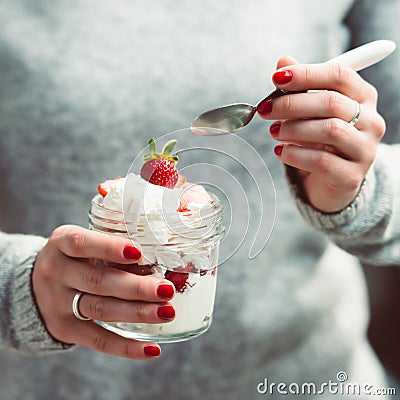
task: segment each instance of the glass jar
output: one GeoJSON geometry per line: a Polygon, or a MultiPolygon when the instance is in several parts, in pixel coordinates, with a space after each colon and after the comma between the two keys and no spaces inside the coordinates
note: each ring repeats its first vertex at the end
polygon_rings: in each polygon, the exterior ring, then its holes
{"type": "Polygon", "coordinates": [[[143,255],[139,263],[129,264],[118,264],[99,259],[93,260],[94,264],[121,269],[139,275],[151,275],[170,280],[175,285],[176,295],[171,301],[177,313],[174,321],[157,324],[95,321],[101,326],[122,336],[135,339],[163,343],[179,342],[196,337],[207,331],[212,323],[217,276],[219,242],[225,233],[222,224],[222,207],[217,197],[213,196],[213,204],[197,211],[177,212],[166,214],[152,213],[127,215],[120,211],[111,210],[104,207],[102,195],[96,195],[92,200],[89,216],[89,228],[96,231],[130,238],[134,244],[139,244],[143,255]]]}

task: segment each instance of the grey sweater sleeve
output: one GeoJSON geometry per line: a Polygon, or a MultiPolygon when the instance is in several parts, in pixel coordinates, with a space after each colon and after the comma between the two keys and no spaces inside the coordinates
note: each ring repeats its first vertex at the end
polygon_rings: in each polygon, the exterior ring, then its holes
{"type": "Polygon", "coordinates": [[[331,214],[322,213],[315,209],[301,198],[298,187],[291,182],[291,190],[295,197],[298,208],[305,219],[315,228],[327,234],[330,239],[340,247],[359,258],[363,262],[376,265],[398,265],[400,261],[400,178],[399,174],[400,168],[400,145],[386,145],[382,144],[379,148],[376,160],[370,169],[355,200],[346,208],[340,212],[331,214]]]}
{"type": "Polygon", "coordinates": [[[71,347],[53,339],[46,329],[35,302],[31,284],[31,274],[37,252],[42,248],[46,241],[43,237],[15,234],[8,234],[0,232],[0,347],[13,348],[25,353],[46,353],[50,351],[62,350],[71,347]]]}

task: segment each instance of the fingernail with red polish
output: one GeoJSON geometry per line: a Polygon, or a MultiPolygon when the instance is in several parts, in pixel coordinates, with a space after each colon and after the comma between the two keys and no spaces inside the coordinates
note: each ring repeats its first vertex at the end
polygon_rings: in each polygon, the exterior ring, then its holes
{"type": "Polygon", "coordinates": [[[278,156],[280,156],[282,152],[284,146],[282,145],[277,145],[274,149],[274,153],[278,156]]]}
{"type": "Polygon", "coordinates": [[[293,77],[293,73],[289,70],[284,70],[282,71],[278,71],[273,74],[272,78],[275,84],[281,85],[289,83],[292,79],[293,77]]]}
{"type": "Polygon", "coordinates": [[[160,284],[157,288],[157,293],[158,297],[165,299],[173,297],[175,293],[175,289],[172,285],[168,284],[160,284]]]}
{"type": "Polygon", "coordinates": [[[140,250],[137,248],[131,245],[128,245],[124,248],[123,253],[123,254],[126,259],[133,260],[138,260],[140,259],[142,255],[140,250]]]}
{"type": "Polygon", "coordinates": [[[154,357],[158,357],[161,353],[161,349],[157,346],[151,345],[147,345],[149,346],[145,346],[143,350],[145,355],[148,356],[154,357]]]}
{"type": "Polygon", "coordinates": [[[163,305],[158,308],[157,313],[158,317],[162,319],[171,319],[175,317],[175,310],[173,306],[169,305],[163,305]]]}
{"type": "Polygon", "coordinates": [[[270,132],[271,134],[276,136],[277,134],[278,136],[281,126],[281,122],[277,122],[273,123],[270,127],[270,132]]]}
{"type": "Polygon", "coordinates": [[[265,101],[260,103],[257,108],[257,112],[262,115],[266,115],[272,112],[273,103],[272,100],[267,100],[265,101]]]}

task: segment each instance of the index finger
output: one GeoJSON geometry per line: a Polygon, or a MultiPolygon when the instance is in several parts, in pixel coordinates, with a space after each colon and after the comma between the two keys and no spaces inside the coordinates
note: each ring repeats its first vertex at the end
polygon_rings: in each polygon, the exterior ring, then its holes
{"type": "Polygon", "coordinates": [[[64,254],[70,257],[79,258],[97,258],[118,263],[130,263],[134,260],[137,261],[141,259],[142,255],[140,249],[133,245],[130,239],[118,236],[109,235],[99,232],[89,230],[78,226],[69,225],[65,225],[56,229],[48,240],[53,242],[57,249],[64,254]]]}
{"type": "Polygon", "coordinates": [[[289,91],[324,90],[330,90],[338,92],[360,102],[375,96],[375,92],[369,84],[356,72],[350,68],[339,63],[329,62],[316,64],[297,64],[281,68],[274,73],[272,77],[274,84],[279,88],[289,91]]]}

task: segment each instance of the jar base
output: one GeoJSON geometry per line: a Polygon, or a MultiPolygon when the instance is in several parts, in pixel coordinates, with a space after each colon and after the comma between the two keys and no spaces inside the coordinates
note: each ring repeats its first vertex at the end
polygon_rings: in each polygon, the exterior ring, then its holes
{"type": "Polygon", "coordinates": [[[94,321],[99,325],[106,329],[126,338],[133,339],[141,341],[151,341],[162,344],[163,343],[176,343],[185,341],[190,340],[199,336],[206,332],[210,328],[212,321],[212,317],[210,317],[199,329],[177,333],[161,334],[155,334],[143,333],[119,328],[113,324],[101,321],[94,321]]]}

